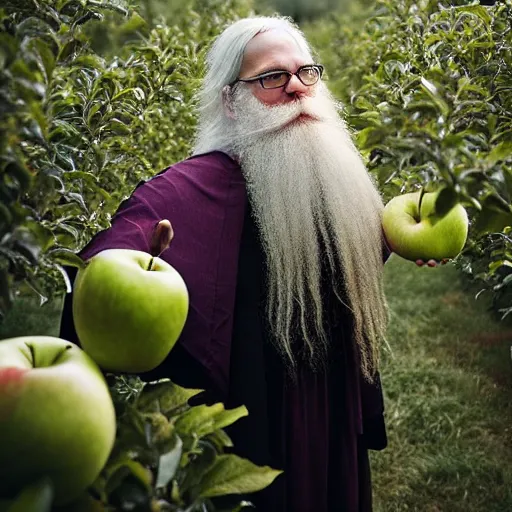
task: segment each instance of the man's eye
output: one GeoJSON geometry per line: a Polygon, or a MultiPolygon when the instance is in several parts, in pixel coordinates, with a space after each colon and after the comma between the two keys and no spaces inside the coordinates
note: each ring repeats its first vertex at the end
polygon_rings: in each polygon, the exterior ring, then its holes
{"type": "Polygon", "coordinates": [[[269,83],[282,81],[285,75],[285,73],[280,72],[278,73],[274,73],[270,75],[266,75],[263,79],[266,83],[269,83]]]}

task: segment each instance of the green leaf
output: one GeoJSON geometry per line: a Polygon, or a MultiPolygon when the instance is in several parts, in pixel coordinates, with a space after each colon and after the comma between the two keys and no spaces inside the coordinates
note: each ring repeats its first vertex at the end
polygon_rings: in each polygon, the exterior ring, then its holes
{"type": "Polygon", "coordinates": [[[17,37],[21,40],[26,37],[43,36],[54,33],[52,27],[48,23],[37,17],[33,16],[25,19],[17,25],[16,29],[16,33],[17,37]]]}
{"type": "Polygon", "coordinates": [[[78,179],[84,180],[84,182],[91,186],[96,186],[98,181],[97,177],[93,174],[89,172],[81,171],[66,171],[63,176],[65,181],[70,181],[78,179]]]}
{"type": "Polygon", "coordinates": [[[386,136],[386,132],[381,128],[373,126],[369,126],[357,133],[356,137],[359,149],[370,149],[381,143],[386,136]]]}
{"type": "Polygon", "coordinates": [[[53,128],[49,135],[49,140],[52,141],[59,136],[64,136],[69,138],[73,138],[80,137],[80,133],[76,127],[69,122],[59,119],[55,119],[53,122],[53,128]]]}
{"type": "Polygon", "coordinates": [[[96,103],[92,105],[87,114],[87,123],[91,125],[91,121],[95,114],[101,109],[102,105],[102,103],[100,102],[96,102],[96,103]]]}
{"type": "Polygon", "coordinates": [[[205,405],[201,405],[193,407],[181,415],[176,422],[176,432],[190,435],[194,435],[201,437],[211,433],[218,429],[229,425],[233,423],[243,416],[247,416],[248,412],[245,406],[241,406],[232,410],[226,411],[223,404],[219,403],[209,406],[205,405]]]}
{"type": "Polygon", "coordinates": [[[122,24],[120,28],[120,32],[125,35],[133,33],[147,29],[147,21],[143,18],[137,13],[132,13],[131,17],[126,22],[122,24]]]}
{"type": "Polygon", "coordinates": [[[440,94],[436,85],[424,77],[421,77],[421,84],[423,89],[424,89],[434,102],[443,116],[447,116],[450,110],[447,104],[440,94]]]}
{"type": "Polygon", "coordinates": [[[441,218],[445,216],[452,208],[458,204],[459,200],[459,196],[457,192],[451,187],[444,187],[439,193],[436,199],[435,208],[435,212],[436,216],[441,218]]]}
{"type": "Polygon", "coordinates": [[[120,459],[108,465],[105,471],[105,493],[110,494],[118,487],[129,477],[138,481],[147,491],[151,491],[151,472],[140,463],[123,455],[120,459]]]}
{"type": "Polygon", "coordinates": [[[55,66],[55,57],[52,51],[46,42],[41,39],[38,39],[33,42],[38,55],[38,64],[42,72],[44,73],[47,83],[50,82],[55,66]]]}
{"type": "Polygon", "coordinates": [[[57,60],[60,64],[69,60],[76,62],[78,53],[82,47],[83,43],[76,39],[72,39],[63,46],[60,50],[57,60]]]}
{"type": "Polygon", "coordinates": [[[34,220],[27,220],[25,223],[25,227],[34,235],[42,251],[46,251],[50,249],[55,243],[55,237],[51,230],[47,226],[41,222],[38,222],[34,220]]]}
{"type": "Polygon", "coordinates": [[[497,270],[504,266],[512,268],[512,262],[507,260],[499,260],[493,262],[489,264],[489,271],[491,274],[495,274],[497,270]]]}
{"type": "Polygon", "coordinates": [[[170,481],[174,476],[179,465],[181,459],[183,443],[181,439],[176,435],[176,443],[173,449],[159,457],[157,477],[155,487],[159,488],[167,486],[170,481]]]}
{"type": "Polygon", "coordinates": [[[275,470],[267,466],[257,466],[248,460],[239,457],[235,455],[230,454],[228,455],[220,455],[210,469],[205,475],[198,487],[197,494],[201,497],[206,498],[230,494],[241,494],[259,491],[272,483],[276,477],[282,473],[282,471],[275,470]]]}
{"type": "Polygon", "coordinates": [[[184,476],[180,484],[180,490],[182,494],[189,493],[194,502],[198,497],[197,493],[198,487],[204,476],[211,468],[217,458],[218,454],[215,448],[211,443],[201,440],[195,448],[193,452],[186,453],[181,462],[182,470],[181,472],[184,476]]]}
{"type": "Polygon", "coordinates": [[[501,232],[508,226],[512,226],[512,213],[509,213],[498,211],[485,206],[475,219],[473,225],[474,232],[480,236],[487,233],[496,233],[501,232]]]}
{"type": "Polygon", "coordinates": [[[493,148],[487,156],[486,160],[489,164],[493,165],[499,162],[499,161],[512,160],[512,142],[508,141],[505,141],[500,143],[493,147],[493,148]]]}
{"type": "Polygon", "coordinates": [[[454,8],[455,13],[459,14],[462,13],[467,13],[475,16],[481,19],[487,27],[492,21],[492,16],[484,6],[478,5],[471,5],[469,6],[459,6],[454,8]]]}
{"type": "Polygon", "coordinates": [[[125,135],[131,134],[131,130],[129,126],[120,120],[116,118],[112,118],[105,127],[106,128],[116,134],[125,135]]]}
{"type": "Polygon", "coordinates": [[[131,87],[122,90],[115,95],[112,99],[112,101],[114,101],[118,99],[127,94],[132,94],[138,99],[140,98],[140,94],[142,91],[142,96],[144,95],[143,91],[140,88],[136,87],[131,87]]]}
{"type": "Polygon", "coordinates": [[[168,379],[163,379],[157,382],[146,384],[139,396],[137,402],[137,407],[142,411],[160,411],[164,413],[168,413],[176,409],[187,405],[188,400],[203,391],[198,389],[187,389],[179,386],[173,383],[168,379]]]}
{"type": "Polygon", "coordinates": [[[105,60],[98,55],[94,54],[89,54],[85,55],[82,55],[76,58],[73,62],[73,66],[77,66],[79,68],[88,68],[98,70],[103,70],[105,67],[105,60]]]}
{"type": "Polygon", "coordinates": [[[75,252],[69,249],[65,248],[58,248],[50,250],[46,253],[54,262],[78,268],[78,269],[85,268],[86,264],[75,252]]]}
{"type": "Polygon", "coordinates": [[[5,168],[5,172],[14,178],[19,184],[22,191],[25,191],[29,186],[31,182],[32,178],[31,174],[27,167],[18,161],[10,161],[5,168]]]}
{"type": "Polygon", "coordinates": [[[53,498],[53,486],[49,478],[44,478],[26,487],[25,487],[8,509],[8,512],[50,512],[53,498]]]}
{"type": "Polygon", "coordinates": [[[0,69],[7,68],[15,57],[18,49],[18,42],[15,37],[5,32],[0,32],[0,69]]]}
{"type": "Polygon", "coordinates": [[[204,405],[199,405],[191,408],[178,417],[176,424],[176,429],[179,434],[188,435],[193,435],[199,437],[199,438],[214,431],[214,417],[225,409],[222,403],[217,403],[210,406],[204,405]]]}
{"type": "Polygon", "coordinates": [[[218,429],[207,436],[206,440],[207,439],[214,444],[219,452],[221,452],[227,447],[233,447],[233,443],[231,439],[227,433],[223,429],[218,429]]]}
{"type": "Polygon", "coordinates": [[[214,429],[222,429],[234,423],[243,417],[248,416],[248,409],[244,406],[240,406],[230,410],[225,410],[216,415],[214,419],[214,429]]]}

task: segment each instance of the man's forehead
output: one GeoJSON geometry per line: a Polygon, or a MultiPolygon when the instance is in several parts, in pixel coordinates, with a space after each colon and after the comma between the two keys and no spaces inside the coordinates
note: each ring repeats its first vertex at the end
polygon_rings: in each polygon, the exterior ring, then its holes
{"type": "Polygon", "coordinates": [[[242,77],[252,76],[270,69],[276,69],[293,70],[307,63],[311,63],[311,58],[299,45],[292,35],[283,30],[273,29],[258,34],[247,44],[241,66],[240,75],[242,77]]]}

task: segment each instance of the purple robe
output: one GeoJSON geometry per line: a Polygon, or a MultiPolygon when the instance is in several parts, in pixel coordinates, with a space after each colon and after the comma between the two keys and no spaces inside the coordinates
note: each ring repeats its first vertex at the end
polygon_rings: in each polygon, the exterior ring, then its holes
{"type": "MultiPolygon", "coordinates": [[[[243,176],[239,165],[224,153],[216,151],[193,157],[174,165],[137,187],[131,197],[122,203],[112,222],[112,227],[96,235],[80,254],[85,260],[107,248],[129,248],[148,252],[154,227],[162,219],[170,219],[175,235],[170,247],[160,255],[181,273],[188,287],[190,299],[189,315],[177,345],[159,368],[145,376],[149,379],[167,376],[183,385],[206,388],[211,401],[224,401],[227,406],[246,405],[250,414],[227,430],[235,442],[235,451],[259,464],[267,464],[285,471],[268,489],[248,497],[262,512],[367,512],[371,510],[371,491],[367,449],[381,449],[386,445],[382,393],[379,381],[371,385],[360,378],[356,354],[350,339],[350,315],[335,308],[327,326],[336,347],[326,371],[314,372],[302,364],[296,380],[290,379],[270,340],[271,336],[264,320],[265,285],[264,258],[257,230],[252,219],[243,176]]],[[[73,329],[68,297],[62,320],[61,336],[71,339],[73,329]]],[[[327,285],[325,301],[330,305],[334,304],[327,285]]]]}

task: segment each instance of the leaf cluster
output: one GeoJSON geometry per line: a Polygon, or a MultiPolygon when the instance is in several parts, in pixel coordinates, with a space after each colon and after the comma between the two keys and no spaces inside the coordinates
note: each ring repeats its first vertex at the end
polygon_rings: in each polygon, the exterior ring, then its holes
{"type": "Polygon", "coordinates": [[[28,485],[13,502],[5,504],[0,500],[0,510],[31,512],[141,512],[214,512],[219,510],[216,498],[228,496],[230,505],[223,504],[223,512],[237,512],[253,505],[242,499],[242,495],[258,491],[269,485],[281,472],[266,466],[257,466],[248,460],[228,452],[233,446],[232,441],[223,429],[248,414],[244,405],[227,411],[221,403],[210,405],[190,405],[189,400],[199,395],[201,390],[183,388],[166,379],[150,383],[142,382],[138,377],[107,375],[116,410],[117,422],[116,441],[108,461],[99,476],[86,493],[70,504],[63,507],[52,508],[53,492],[51,481],[45,478],[28,485]]]}
{"type": "MultiPolygon", "coordinates": [[[[168,380],[145,384],[137,378],[111,376],[111,387],[118,418],[118,429],[115,445],[108,463],[90,491],[97,501],[101,503],[105,510],[171,511],[175,512],[212,511],[217,509],[211,499],[219,496],[250,493],[259,490],[270,484],[280,472],[267,467],[260,467],[225,450],[233,446],[229,437],[223,429],[247,414],[247,409],[243,406],[227,411],[221,403],[210,405],[189,405],[189,400],[199,394],[202,390],[184,389],[168,380]]],[[[247,502],[238,502],[233,511],[251,505],[247,502]]]]}

